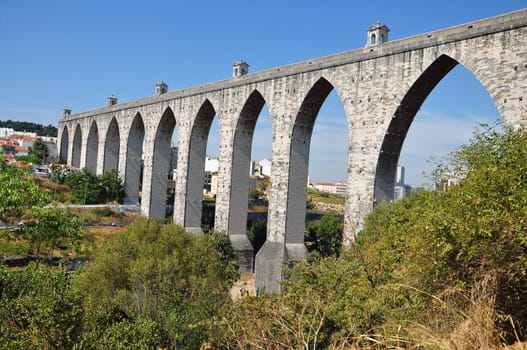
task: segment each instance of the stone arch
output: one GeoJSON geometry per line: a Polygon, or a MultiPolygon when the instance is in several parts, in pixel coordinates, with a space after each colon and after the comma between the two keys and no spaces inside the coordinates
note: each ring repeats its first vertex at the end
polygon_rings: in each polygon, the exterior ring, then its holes
{"type": "Polygon", "coordinates": [[[247,222],[247,203],[249,188],[249,182],[248,171],[250,167],[253,136],[257,120],[265,103],[263,96],[255,89],[248,98],[243,106],[234,131],[234,138],[232,154],[232,171],[230,179],[231,185],[230,197],[229,224],[228,233],[245,234],[247,222]]]}
{"type": "Polygon", "coordinates": [[[210,129],[216,112],[210,100],[206,99],[201,106],[194,120],[191,131],[189,148],[187,172],[187,183],[185,207],[184,227],[191,230],[199,231],[201,226],[204,171],[207,143],[210,129]]]}
{"type": "Polygon", "coordinates": [[[313,85],[303,100],[299,110],[295,118],[291,134],[290,154],[289,157],[288,196],[286,214],[286,244],[303,244],[304,238],[306,206],[307,184],[309,161],[310,142],[315,121],[322,105],[327,97],[334,88],[329,81],[322,77],[313,85]]]}
{"type": "Polygon", "coordinates": [[[173,133],[177,123],[173,112],[171,108],[167,107],[162,116],[157,127],[154,141],[152,167],[150,201],[150,216],[164,219],[165,217],[167,202],[167,189],[171,155],[171,142],[173,133]]]}
{"type": "Polygon", "coordinates": [[[98,150],[99,140],[99,136],[97,123],[94,119],[88,133],[87,143],[86,156],[86,168],[96,174],[97,168],[98,150]]]}
{"type": "Polygon", "coordinates": [[[71,165],[76,168],[80,167],[81,154],[82,142],[82,133],[80,124],[76,124],[73,140],[72,156],[71,165]]]}
{"type": "Polygon", "coordinates": [[[59,160],[62,161],[67,162],[68,158],[68,154],[69,136],[68,129],[67,125],[64,125],[62,132],[60,144],[59,156],[59,160]]]}
{"type": "Polygon", "coordinates": [[[407,91],[396,110],[384,136],[377,162],[374,184],[374,204],[387,200],[392,200],[395,181],[395,175],[400,154],[404,140],[417,112],[426,98],[435,87],[459,62],[448,55],[442,54],[424,70],[422,74],[417,78],[407,91]]]}
{"type": "Polygon", "coordinates": [[[138,112],[133,119],[127,139],[126,165],[124,182],[126,187],[125,192],[125,201],[128,203],[139,203],[139,194],[141,182],[143,159],[143,145],[145,134],[145,129],[143,119],[140,113],[138,112]]]}
{"type": "Polygon", "coordinates": [[[110,123],[106,134],[104,155],[104,159],[103,172],[107,172],[113,170],[118,170],[119,161],[120,141],[120,136],[119,127],[117,121],[115,117],[113,117],[110,123]]]}

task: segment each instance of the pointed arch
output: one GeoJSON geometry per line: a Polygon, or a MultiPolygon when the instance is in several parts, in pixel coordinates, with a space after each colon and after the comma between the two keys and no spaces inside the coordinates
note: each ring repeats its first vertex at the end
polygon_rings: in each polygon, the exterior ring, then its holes
{"type": "Polygon", "coordinates": [[[187,196],[185,212],[184,226],[188,228],[201,228],[202,206],[204,172],[207,143],[210,129],[216,112],[211,102],[207,98],[201,106],[194,121],[191,131],[188,160],[187,175],[187,196]]]}
{"type": "Polygon", "coordinates": [[[87,168],[95,174],[97,170],[98,148],[99,142],[99,137],[98,128],[96,120],[93,120],[88,134],[86,154],[86,168],[87,168]]]}
{"type": "Polygon", "coordinates": [[[78,168],[80,167],[81,154],[82,142],[82,133],[80,124],[76,124],[73,140],[72,157],[71,164],[73,167],[78,168]]]}
{"type": "Polygon", "coordinates": [[[333,89],[332,84],[324,78],[320,78],[309,91],[304,99],[296,116],[293,128],[290,147],[288,194],[286,214],[286,243],[304,243],[304,236],[306,207],[307,185],[309,162],[310,142],[315,121],[322,105],[327,97],[333,89]]]}
{"type": "Polygon", "coordinates": [[[154,141],[152,169],[150,199],[150,215],[156,217],[164,219],[165,217],[167,202],[167,189],[171,157],[172,153],[171,148],[171,141],[174,130],[176,126],[176,119],[171,108],[167,107],[162,116],[158,125],[154,141]]]}
{"type": "Polygon", "coordinates": [[[443,54],[434,61],[417,79],[408,90],[394,114],[388,127],[384,137],[378,158],[375,176],[374,193],[374,202],[379,202],[393,199],[393,192],[394,188],[396,171],[400,154],[404,140],[417,112],[429,94],[436,86],[458,63],[455,59],[443,54]]]}
{"type": "Polygon", "coordinates": [[[256,123],[264,105],[265,105],[265,100],[258,90],[254,90],[244,104],[236,125],[232,153],[232,169],[230,181],[230,205],[228,225],[229,225],[229,233],[245,234],[247,223],[247,203],[249,188],[249,175],[248,171],[250,167],[253,137],[256,123]]]}
{"type": "Polygon", "coordinates": [[[120,136],[119,127],[117,121],[115,117],[113,117],[110,123],[107,131],[106,136],[104,155],[104,161],[103,172],[107,172],[113,170],[118,170],[119,161],[120,143],[120,136]]]}
{"type": "Polygon", "coordinates": [[[139,194],[141,182],[142,169],[143,161],[142,162],[143,154],[143,146],[145,134],[145,129],[143,119],[140,113],[138,112],[133,119],[127,139],[126,165],[124,182],[126,187],[125,192],[125,201],[128,203],[139,203],[139,194]]]}
{"type": "Polygon", "coordinates": [[[61,161],[67,162],[68,158],[68,154],[69,136],[68,129],[67,125],[64,125],[62,132],[60,144],[59,159],[61,161]]]}

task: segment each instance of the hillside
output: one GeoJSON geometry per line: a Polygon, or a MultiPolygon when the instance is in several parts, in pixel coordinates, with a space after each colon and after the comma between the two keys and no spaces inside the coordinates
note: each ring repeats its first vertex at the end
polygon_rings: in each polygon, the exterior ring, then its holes
{"type": "Polygon", "coordinates": [[[5,121],[0,121],[0,128],[10,128],[16,131],[33,132],[37,134],[37,136],[44,136],[57,137],[58,133],[58,129],[54,126],[50,124],[46,126],[37,123],[20,121],[7,120],[5,121]]]}

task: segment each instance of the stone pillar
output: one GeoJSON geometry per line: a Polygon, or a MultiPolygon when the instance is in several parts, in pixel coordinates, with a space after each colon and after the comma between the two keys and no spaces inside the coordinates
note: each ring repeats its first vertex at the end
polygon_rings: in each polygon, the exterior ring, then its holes
{"type": "Polygon", "coordinates": [[[103,137],[99,137],[98,146],[99,151],[97,155],[96,174],[98,175],[102,175],[104,170],[105,149],[106,143],[106,139],[103,137]]]}
{"type": "MultiPolygon", "coordinates": [[[[220,126],[220,146],[219,183],[216,201],[216,208],[215,227],[228,233],[233,247],[238,257],[240,274],[253,272],[254,250],[246,234],[249,181],[249,168],[251,153],[252,133],[245,132],[245,130],[233,130],[231,126],[228,131],[226,126],[220,126]]],[[[237,122],[236,114],[224,119],[224,120],[237,122]]]]}
{"type": "MultiPolygon", "coordinates": [[[[164,209],[162,215],[158,212],[152,211],[152,204],[153,198],[152,198],[153,158],[155,136],[156,132],[155,128],[150,125],[145,129],[145,142],[143,160],[143,181],[142,186],[141,209],[141,214],[148,217],[155,217],[160,219],[164,219],[164,209]]],[[[148,116],[144,119],[148,118],[148,116]]]]}
{"type": "MultiPolygon", "coordinates": [[[[287,212],[288,190],[289,182],[290,138],[289,133],[292,116],[292,112],[279,109],[273,111],[273,105],[269,105],[270,115],[284,115],[284,117],[279,119],[274,119],[273,130],[272,164],[270,197],[268,213],[268,220],[267,239],[256,255],[255,262],[255,287],[257,291],[266,291],[270,292],[277,291],[281,289],[280,281],[283,277],[282,267],[288,260],[288,254],[286,248],[287,212]]],[[[281,106],[285,106],[285,101],[281,101],[281,106]]]]}
{"type": "MultiPolygon", "coordinates": [[[[80,164],[79,168],[81,168],[81,169],[86,167],[87,155],[87,149],[88,139],[89,129],[87,130],[86,126],[82,126],[81,129],[82,138],[81,139],[80,160],[80,164]]],[[[86,120],[82,121],[86,124],[86,120]]]]}

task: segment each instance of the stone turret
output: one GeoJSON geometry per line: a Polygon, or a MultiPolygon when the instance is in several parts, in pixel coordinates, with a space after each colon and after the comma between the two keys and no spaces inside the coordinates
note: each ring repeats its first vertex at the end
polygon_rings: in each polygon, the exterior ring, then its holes
{"type": "Polygon", "coordinates": [[[67,107],[64,107],[63,112],[62,114],[63,118],[67,117],[71,115],[71,109],[67,107]]]}
{"type": "Polygon", "coordinates": [[[249,66],[245,61],[241,60],[239,60],[233,64],[233,77],[239,77],[248,74],[248,70],[249,66]]]}
{"type": "Polygon", "coordinates": [[[370,26],[367,30],[367,41],[366,48],[370,47],[380,45],[388,41],[388,35],[389,29],[386,25],[382,25],[378,20],[376,24],[370,26]]]}
{"type": "Polygon", "coordinates": [[[117,104],[117,97],[115,97],[112,95],[106,98],[106,106],[109,107],[113,106],[113,105],[117,104]]]}
{"type": "Polygon", "coordinates": [[[164,81],[160,81],[162,82],[157,83],[155,89],[155,94],[158,96],[163,94],[167,92],[168,90],[168,86],[164,81]]]}

